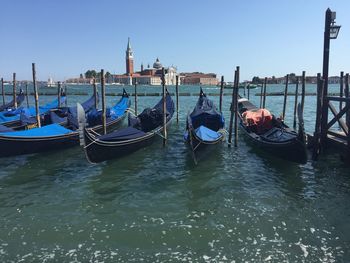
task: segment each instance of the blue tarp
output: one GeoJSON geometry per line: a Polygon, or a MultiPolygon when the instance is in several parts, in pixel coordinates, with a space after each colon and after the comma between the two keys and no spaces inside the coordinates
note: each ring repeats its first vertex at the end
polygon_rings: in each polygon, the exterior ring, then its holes
{"type": "Polygon", "coordinates": [[[34,137],[51,136],[55,136],[67,134],[72,132],[71,130],[64,128],[64,127],[57,124],[52,124],[43,127],[30,129],[31,130],[16,131],[12,132],[0,133],[0,136],[15,137],[29,137],[27,138],[34,137]]]}
{"type": "Polygon", "coordinates": [[[219,139],[222,135],[221,133],[217,132],[214,131],[204,126],[201,126],[196,129],[195,128],[196,136],[200,138],[202,139],[200,140],[207,141],[215,141],[219,139]]]}
{"type": "MultiPolygon", "coordinates": [[[[33,107],[25,108],[21,107],[16,110],[12,111],[10,111],[0,112],[0,123],[3,123],[13,121],[20,120],[20,113],[24,113],[28,117],[35,116],[36,112],[35,107],[33,107]]],[[[51,109],[59,107],[58,106],[58,99],[55,99],[55,100],[43,106],[39,106],[39,111],[40,115],[46,113],[51,109]]],[[[61,97],[61,103],[64,103],[66,97],[61,97]]]]}
{"type": "MultiPolygon", "coordinates": [[[[124,113],[129,106],[129,99],[128,97],[124,97],[120,99],[120,100],[116,105],[111,108],[107,108],[106,110],[106,114],[107,122],[110,121],[114,120],[125,114],[124,113]]],[[[102,110],[98,111],[95,109],[91,111],[90,111],[87,116],[88,123],[90,127],[102,124],[102,110]]]]}

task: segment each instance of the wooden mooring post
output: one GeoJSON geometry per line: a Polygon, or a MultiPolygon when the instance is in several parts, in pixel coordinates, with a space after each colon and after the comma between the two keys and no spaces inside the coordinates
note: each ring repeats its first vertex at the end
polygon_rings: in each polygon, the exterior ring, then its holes
{"type": "Polygon", "coordinates": [[[16,90],[16,73],[13,73],[13,94],[14,108],[17,109],[17,105],[16,90]]]}
{"type": "Polygon", "coordinates": [[[57,95],[58,103],[58,107],[61,107],[61,83],[62,82],[58,81],[58,86],[57,95]]]}
{"type": "Polygon", "coordinates": [[[259,108],[262,108],[263,96],[263,88],[264,86],[262,82],[261,86],[260,95],[260,104],[259,108]]]}
{"type": "Polygon", "coordinates": [[[266,91],[267,81],[267,77],[265,77],[264,82],[263,97],[263,101],[262,108],[264,108],[265,110],[266,96],[266,91]]]}
{"type": "Polygon", "coordinates": [[[349,73],[347,73],[345,79],[345,89],[344,91],[346,99],[347,97],[346,105],[348,109],[346,113],[346,124],[348,129],[347,140],[347,160],[350,160],[350,107],[349,84],[349,73]]]}
{"type": "Polygon", "coordinates": [[[282,119],[284,122],[285,118],[286,106],[287,102],[288,90],[289,74],[287,74],[286,77],[285,89],[284,94],[283,111],[282,112],[282,119]]]}
{"type": "Polygon", "coordinates": [[[68,103],[67,98],[68,98],[67,94],[68,96],[67,91],[67,85],[68,84],[64,83],[64,89],[65,103],[65,107],[67,107],[68,103]]]}
{"type": "Polygon", "coordinates": [[[35,102],[36,116],[37,126],[40,127],[41,127],[40,113],[39,110],[38,92],[36,81],[36,76],[35,63],[32,63],[32,70],[33,80],[34,94],[35,102]]]}
{"type": "MultiPolygon", "coordinates": [[[[341,98],[345,95],[343,93],[344,91],[344,73],[342,70],[340,73],[340,84],[339,95],[341,98]]],[[[343,103],[344,102],[340,101],[339,106],[339,111],[341,111],[343,107],[343,103]]]]}
{"type": "Polygon", "coordinates": [[[93,91],[94,97],[95,109],[98,109],[98,92],[96,83],[96,79],[94,77],[93,80],[93,91]]]}
{"type": "Polygon", "coordinates": [[[135,79],[134,90],[134,102],[135,106],[134,107],[136,117],[137,115],[137,83],[135,79]]]}
{"type": "Polygon", "coordinates": [[[5,105],[5,100],[4,85],[4,81],[2,77],[1,80],[1,85],[2,91],[3,105],[5,105]]]}
{"type": "Polygon", "coordinates": [[[222,112],[222,106],[223,98],[224,82],[224,76],[221,76],[221,79],[220,92],[219,108],[219,111],[222,112]]]}
{"type": "Polygon", "coordinates": [[[304,70],[302,73],[302,87],[301,102],[301,107],[303,113],[304,111],[305,98],[306,82],[306,73],[304,70]]]}
{"type": "Polygon", "coordinates": [[[299,81],[299,77],[297,77],[296,82],[295,97],[294,106],[293,121],[293,128],[296,129],[296,122],[297,110],[298,98],[298,94],[299,90],[298,92],[299,81]]]}
{"type": "MultiPolygon", "coordinates": [[[[349,89],[349,73],[347,73],[345,77],[345,87],[344,94],[346,98],[350,98],[349,89]]],[[[350,114],[349,112],[346,113],[347,115],[346,119],[347,118],[348,118],[350,114]]],[[[350,128],[349,125],[348,128],[350,128]]]]}
{"type": "MultiPolygon", "coordinates": [[[[234,89],[234,110],[234,146],[237,147],[238,139],[238,107],[239,89],[239,82],[240,68],[238,65],[236,68],[237,76],[234,89]]],[[[266,90],[266,85],[265,88],[266,90]]]]}
{"type": "Polygon", "coordinates": [[[29,109],[29,105],[28,90],[28,82],[26,82],[25,86],[26,100],[27,106],[29,109]]]}
{"type": "Polygon", "coordinates": [[[178,124],[179,122],[179,77],[180,76],[176,75],[176,120],[178,124]]]}
{"type": "Polygon", "coordinates": [[[235,93],[236,93],[235,89],[237,80],[237,76],[238,74],[237,70],[235,70],[234,75],[234,84],[232,92],[232,98],[230,108],[231,114],[230,114],[229,131],[228,143],[228,147],[231,147],[232,141],[232,137],[233,123],[234,119],[235,97],[235,93]]]}
{"type": "Polygon", "coordinates": [[[163,147],[167,146],[166,145],[167,137],[167,128],[166,130],[167,118],[166,101],[166,96],[165,79],[165,69],[163,66],[162,71],[162,79],[161,77],[162,83],[162,88],[163,106],[163,147]]]}
{"type": "Polygon", "coordinates": [[[106,128],[106,110],[105,93],[105,78],[104,71],[105,70],[101,69],[101,84],[102,102],[102,120],[103,130],[103,134],[105,134],[107,133],[106,128]]]}
{"type": "Polygon", "coordinates": [[[250,88],[248,86],[247,95],[248,101],[250,98],[250,88]]]}
{"type": "Polygon", "coordinates": [[[316,118],[314,135],[313,140],[313,149],[312,158],[315,162],[316,161],[321,150],[321,118],[323,98],[322,91],[323,93],[323,79],[321,79],[321,75],[319,72],[317,75],[317,97],[316,114],[316,118]]]}

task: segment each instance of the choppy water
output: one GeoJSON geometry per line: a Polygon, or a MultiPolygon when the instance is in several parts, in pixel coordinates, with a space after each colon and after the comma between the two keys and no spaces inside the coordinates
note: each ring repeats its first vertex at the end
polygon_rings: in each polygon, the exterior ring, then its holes
{"type": "MultiPolygon", "coordinates": [[[[150,147],[129,156],[97,165],[89,165],[79,147],[62,151],[0,159],[0,262],[178,262],[183,261],[206,262],[347,262],[350,257],[350,177],[349,168],[342,164],[337,153],[321,156],[319,162],[298,165],[264,155],[239,137],[238,148],[229,149],[225,143],[195,166],[182,140],[186,114],[194,105],[197,97],[180,97],[180,124],[174,120],[169,132],[169,139],[166,147],[162,148],[161,138],[150,147]]],[[[314,123],[315,97],[306,97],[305,116],[308,131],[312,131],[314,123]]],[[[267,97],[267,107],[278,115],[282,110],[282,97],[267,97]]],[[[139,110],[154,104],[160,98],[154,97],[138,97],[139,110]]],[[[289,98],[287,121],[291,124],[294,98],[289,98]]],[[[230,96],[225,96],[224,108],[227,121],[230,96]]],[[[72,96],[69,100],[69,105],[88,97],[72,96]]],[[[198,87],[181,87],[181,89],[198,92],[198,87]]],[[[53,99],[48,96],[40,99],[44,102],[53,99]]],[[[108,97],[108,104],[112,105],[113,97],[108,97]]],[[[259,102],[259,97],[252,97],[252,101],[259,102]]],[[[284,87],[278,86],[270,89],[278,90],[284,87]]],[[[211,98],[218,102],[219,96],[211,98]]],[[[208,92],[217,91],[212,87],[208,92]]]]}

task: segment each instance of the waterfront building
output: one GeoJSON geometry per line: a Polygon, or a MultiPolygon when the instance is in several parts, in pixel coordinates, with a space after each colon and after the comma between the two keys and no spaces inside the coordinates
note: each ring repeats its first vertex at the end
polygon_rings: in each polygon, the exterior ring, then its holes
{"type": "MultiPolygon", "coordinates": [[[[137,83],[141,85],[161,85],[161,81],[162,71],[163,66],[158,57],[154,63],[152,69],[149,64],[145,70],[142,62],[141,66],[141,70],[136,72],[134,70],[134,57],[133,52],[131,47],[130,38],[128,38],[126,53],[126,73],[121,75],[117,74],[112,76],[114,83],[118,83],[127,85],[131,85],[137,83]]],[[[165,67],[165,85],[175,85],[176,83],[177,68],[173,66],[165,67]]]]}
{"type": "Polygon", "coordinates": [[[188,85],[217,85],[219,81],[218,80],[216,74],[212,73],[210,73],[206,74],[198,72],[193,72],[195,73],[182,73],[181,76],[180,81],[181,79],[181,84],[188,85]]]}

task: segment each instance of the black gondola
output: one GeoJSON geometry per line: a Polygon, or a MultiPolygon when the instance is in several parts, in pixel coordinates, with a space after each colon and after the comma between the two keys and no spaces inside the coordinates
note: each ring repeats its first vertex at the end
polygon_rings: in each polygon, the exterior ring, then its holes
{"type": "Polygon", "coordinates": [[[283,159],[302,164],[307,163],[307,157],[305,137],[304,126],[301,107],[299,103],[298,107],[299,127],[298,133],[290,128],[281,120],[277,118],[264,109],[259,109],[245,98],[238,99],[238,107],[240,122],[240,127],[246,137],[257,146],[268,153],[283,159]],[[256,114],[259,118],[259,122],[257,123],[251,120],[253,119],[247,115],[256,114]]]}
{"type": "MultiPolygon", "coordinates": [[[[10,109],[12,109],[14,107],[15,103],[15,101],[13,100],[5,104],[0,106],[0,112],[10,109]]],[[[17,107],[19,107],[21,105],[25,98],[25,94],[23,93],[22,89],[21,89],[19,94],[16,97],[17,107]]]]}
{"type": "Polygon", "coordinates": [[[187,115],[187,119],[186,130],[184,136],[185,141],[188,143],[192,152],[195,163],[197,162],[195,154],[199,149],[211,145],[216,145],[220,143],[225,140],[225,136],[226,132],[224,129],[225,122],[222,113],[218,111],[215,105],[211,100],[207,98],[206,94],[200,89],[199,97],[195,107],[192,113],[187,115]]]}
{"type": "MultiPolygon", "coordinates": [[[[129,126],[125,128],[103,135],[95,132],[91,129],[84,127],[84,116],[78,108],[79,121],[81,125],[79,129],[81,134],[80,135],[81,144],[84,148],[86,156],[89,162],[94,163],[98,163],[107,160],[121,157],[136,151],[151,144],[157,135],[159,135],[163,129],[163,98],[152,108],[147,108],[140,114],[136,117],[134,117],[129,114],[129,126]]],[[[174,103],[169,93],[167,91],[166,98],[166,123],[169,123],[174,113],[174,103]]]]}
{"type": "MultiPolygon", "coordinates": [[[[35,128],[28,130],[16,131],[0,125],[0,157],[4,157],[24,154],[35,153],[71,147],[79,144],[78,121],[69,113],[68,121],[64,126],[54,123],[39,128],[35,128]]],[[[109,121],[106,125],[110,128],[115,127],[125,118],[127,110],[130,104],[130,101],[125,91],[122,97],[119,101],[113,108],[118,109],[111,114],[109,121]]],[[[100,129],[100,125],[90,128],[94,131],[100,129]]],[[[84,110],[82,107],[83,114],[86,115],[84,110]]]]}

